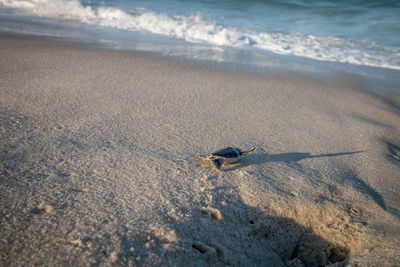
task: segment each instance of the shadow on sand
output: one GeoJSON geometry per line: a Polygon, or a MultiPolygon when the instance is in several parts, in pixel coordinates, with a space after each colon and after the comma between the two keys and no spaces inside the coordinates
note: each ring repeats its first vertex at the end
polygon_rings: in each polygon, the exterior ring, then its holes
{"type": "MultiPolygon", "coordinates": [[[[186,211],[191,214],[184,220],[176,220],[165,215],[163,222],[165,228],[158,230],[163,234],[150,234],[151,239],[156,243],[168,247],[169,237],[165,238],[164,234],[171,230],[176,234],[177,246],[172,245],[172,249],[165,251],[161,247],[159,253],[163,253],[165,262],[159,262],[165,265],[221,266],[323,266],[331,264],[338,266],[344,266],[349,258],[350,248],[341,246],[333,240],[329,241],[293,219],[274,215],[265,210],[247,205],[237,192],[231,193],[229,187],[214,187],[208,191],[214,204],[210,205],[217,211],[215,215],[212,208],[208,215],[201,212],[202,204],[194,199],[188,199],[188,205],[194,208],[186,211]],[[219,219],[220,215],[224,219],[219,219]]],[[[259,154],[252,154],[243,158],[241,164],[225,170],[230,171],[251,165],[272,162],[292,163],[307,159],[353,155],[362,151],[314,155],[309,153],[259,154]]],[[[125,249],[118,264],[124,265],[128,262],[124,261],[131,256],[128,248],[135,244],[129,242],[129,238],[125,238],[123,245],[125,249]]],[[[359,179],[353,183],[358,183],[362,180],[356,177],[353,173],[342,173],[349,179],[359,179]]],[[[144,265],[151,264],[151,256],[144,255],[144,265]]]]}
{"type": "MultiPolygon", "coordinates": [[[[352,155],[362,153],[365,151],[355,151],[353,152],[348,152],[332,153],[313,155],[309,153],[303,153],[297,152],[289,153],[275,154],[261,153],[251,154],[241,159],[240,163],[230,168],[227,168],[226,171],[232,171],[236,169],[243,168],[247,166],[254,165],[262,164],[272,162],[294,163],[303,160],[308,159],[312,159],[330,157],[336,157],[341,156],[352,155]]],[[[351,170],[346,169],[343,173],[340,174],[341,180],[340,182],[350,184],[354,188],[359,191],[371,197],[379,206],[385,210],[387,210],[387,208],[383,198],[379,193],[360,178],[357,173],[351,170]]]]}
{"type": "Polygon", "coordinates": [[[297,152],[287,153],[275,154],[261,153],[251,154],[243,158],[239,164],[231,168],[226,170],[233,170],[251,165],[263,164],[270,162],[282,162],[286,163],[297,162],[306,159],[320,158],[327,157],[334,157],[362,153],[365,151],[356,151],[354,152],[349,152],[333,153],[313,155],[309,153],[303,153],[297,152]]]}
{"type": "MultiPolygon", "coordinates": [[[[223,219],[216,219],[212,216],[200,212],[200,207],[193,209],[189,220],[179,222],[166,217],[164,223],[170,229],[174,229],[178,242],[178,248],[164,252],[164,260],[161,264],[203,266],[314,266],[323,266],[331,264],[338,266],[344,266],[348,260],[350,249],[328,241],[315,233],[311,229],[300,224],[293,219],[270,215],[265,211],[263,212],[257,208],[246,205],[238,194],[224,195],[224,199],[229,199],[226,205],[220,205],[216,203],[214,207],[221,212],[223,219]]],[[[163,235],[150,235],[157,244],[168,242],[163,235]]],[[[127,248],[121,256],[119,264],[124,265],[131,252],[127,248]]],[[[122,246],[128,248],[132,246],[127,238],[122,246]]],[[[212,193],[217,199],[222,192],[217,190],[212,193]]]]}
{"type": "Polygon", "coordinates": [[[132,238],[128,232],[120,232],[120,239],[122,249],[117,264],[122,265],[130,265],[130,259],[137,259],[137,255],[141,255],[139,261],[134,260],[134,265],[143,266],[155,265],[194,266],[289,266],[293,267],[306,266],[325,266],[331,264],[335,266],[344,266],[349,258],[350,249],[329,241],[320,236],[307,227],[300,224],[291,218],[269,215],[267,211],[262,211],[257,208],[248,206],[238,194],[227,195],[216,188],[211,194],[217,199],[221,197],[227,200],[227,204],[223,205],[216,203],[212,206],[220,213],[223,218],[219,220],[211,214],[203,214],[198,203],[193,202],[193,207],[187,220],[176,220],[165,215],[162,228],[154,232],[150,232],[149,238],[144,241],[153,245],[151,250],[138,244],[137,238],[132,238]],[[153,263],[154,258],[152,253],[162,255],[157,264],[153,263]],[[169,234],[172,230],[173,234],[169,234]]]}

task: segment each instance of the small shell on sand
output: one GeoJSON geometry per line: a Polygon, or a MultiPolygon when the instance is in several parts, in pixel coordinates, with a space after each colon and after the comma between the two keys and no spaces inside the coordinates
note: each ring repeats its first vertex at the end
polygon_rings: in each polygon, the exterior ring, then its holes
{"type": "Polygon", "coordinates": [[[220,221],[223,220],[223,217],[220,211],[217,209],[209,207],[205,208],[201,208],[200,211],[204,214],[210,215],[213,219],[220,221]]]}
{"type": "Polygon", "coordinates": [[[54,209],[54,207],[50,205],[45,203],[46,202],[42,202],[38,207],[39,210],[47,212],[47,213],[53,211],[54,209]]]}

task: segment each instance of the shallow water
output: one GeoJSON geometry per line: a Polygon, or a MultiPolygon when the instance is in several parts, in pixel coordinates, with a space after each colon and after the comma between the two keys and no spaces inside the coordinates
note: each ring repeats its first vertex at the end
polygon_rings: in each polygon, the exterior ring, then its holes
{"type": "Polygon", "coordinates": [[[286,69],[292,70],[305,69],[319,71],[321,67],[375,77],[385,80],[390,91],[397,91],[400,63],[400,3],[396,1],[373,1],[355,0],[343,2],[309,0],[265,1],[257,0],[249,1],[227,0],[223,1],[201,0],[132,1],[124,0],[107,1],[91,0],[31,0],[21,1],[0,0],[0,31],[41,35],[89,43],[96,43],[107,48],[153,52],[163,55],[231,64],[241,68],[286,69]]]}

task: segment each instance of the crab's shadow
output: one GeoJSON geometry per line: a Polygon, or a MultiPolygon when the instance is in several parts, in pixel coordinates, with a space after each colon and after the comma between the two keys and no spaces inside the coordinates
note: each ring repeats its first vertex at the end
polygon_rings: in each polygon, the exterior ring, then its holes
{"type": "Polygon", "coordinates": [[[305,153],[297,152],[287,153],[275,154],[261,153],[251,154],[245,157],[240,160],[240,164],[238,164],[230,168],[225,169],[228,170],[233,170],[246,167],[246,166],[262,164],[270,162],[276,162],[291,163],[300,161],[306,159],[319,158],[330,157],[334,157],[362,153],[365,151],[354,151],[352,152],[345,152],[335,153],[321,154],[313,155],[310,153],[305,153]]]}
{"type": "MultiPolygon", "coordinates": [[[[325,158],[342,156],[358,154],[366,151],[354,151],[352,152],[345,152],[335,153],[321,154],[313,155],[309,153],[301,153],[297,152],[289,153],[276,154],[260,153],[251,154],[247,156],[242,158],[239,164],[235,165],[230,168],[226,168],[225,171],[231,171],[242,168],[252,165],[262,164],[270,162],[280,162],[288,164],[293,164],[306,159],[325,158]]],[[[363,180],[358,174],[353,171],[349,170],[345,170],[339,175],[341,183],[346,183],[359,191],[363,192],[373,198],[375,202],[385,210],[387,209],[385,202],[381,194],[380,194],[373,188],[365,182],[363,180]]]]}

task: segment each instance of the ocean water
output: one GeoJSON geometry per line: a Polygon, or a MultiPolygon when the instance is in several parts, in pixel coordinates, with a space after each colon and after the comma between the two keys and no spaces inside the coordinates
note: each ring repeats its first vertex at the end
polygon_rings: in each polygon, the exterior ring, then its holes
{"type": "Polygon", "coordinates": [[[366,76],[381,78],[395,91],[399,90],[400,70],[400,1],[378,0],[351,0],[345,1],[321,0],[150,0],[0,0],[0,31],[29,34],[65,39],[86,43],[93,43],[109,48],[152,52],[168,56],[238,65],[247,68],[283,69],[294,70],[298,69],[314,71],[324,68],[330,68],[352,72],[366,76]]]}

